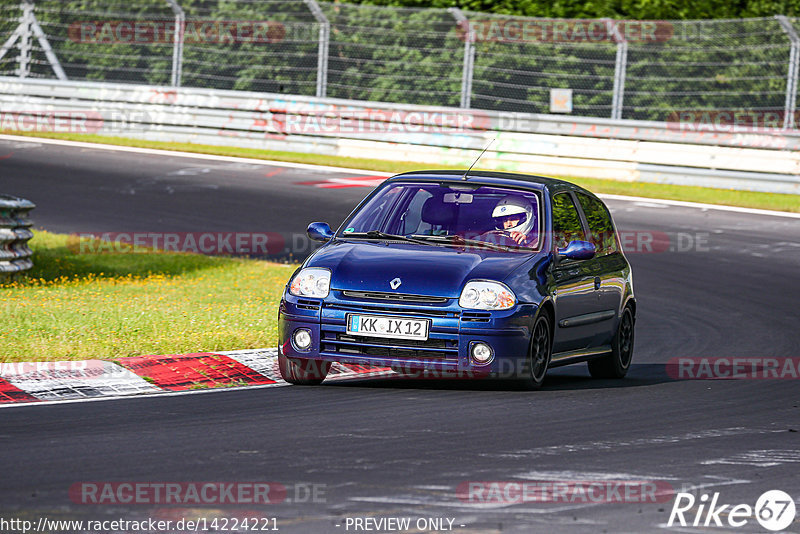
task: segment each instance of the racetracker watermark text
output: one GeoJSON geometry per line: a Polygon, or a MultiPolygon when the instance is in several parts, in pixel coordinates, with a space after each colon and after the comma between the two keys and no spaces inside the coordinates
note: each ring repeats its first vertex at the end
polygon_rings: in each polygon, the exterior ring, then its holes
{"type": "Polygon", "coordinates": [[[129,519],[119,517],[112,519],[89,520],[63,519],[61,515],[57,518],[41,516],[36,520],[0,517],[0,532],[7,534],[51,533],[100,534],[122,533],[129,534],[139,533],[144,534],[177,534],[187,532],[259,532],[279,530],[277,518],[260,516],[244,517],[236,517],[219,516],[172,519],[151,518],[129,519]]]}
{"type": "Polygon", "coordinates": [[[458,499],[465,503],[476,504],[562,503],[661,503],[670,501],[675,493],[672,485],[665,481],[653,480],[632,481],[628,480],[615,481],[611,480],[586,480],[580,481],[570,480],[556,481],[552,480],[542,481],[465,481],[458,485],[456,492],[458,499]]]}
{"type": "Polygon", "coordinates": [[[286,485],[276,482],[222,482],[218,481],[196,482],[141,482],[137,481],[123,482],[77,482],[67,490],[72,503],[90,505],[225,505],[248,505],[288,503],[326,503],[326,486],[322,484],[300,483],[286,485]]]}
{"type": "Polygon", "coordinates": [[[800,124],[800,111],[796,111],[793,115],[787,116],[784,109],[765,109],[751,110],[741,109],[729,110],[676,110],[667,117],[667,129],[680,132],[717,133],[733,134],[742,133],[768,134],[785,133],[787,124],[800,124]]]}
{"type": "Polygon", "coordinates": [[[795,380],[800,379],[800,357],[677,357],[669,360],[665,368],[669,377],[679,380],[687,380],[696,379],[700,380],[711,379],[738,380],[791,379],[795,380]]]}
{"type": "Polygon", "coordinates": [[[284,251],[286,243],[282,234],[261,232],[102,232],[71,234],[67,247],[76,254],[131,253],[169,252],[180,253],[192,253],[210,255],[239,255],[266,256],[278,254],[284,251]]]}
{"type": "Polygon", "coordinates": [[[651,43],[664,42],[672,38],[674,32],[673,25],[666,21],[628,20],[590,20],[540,19],[532,20],[496,19],[474,20],[459,23],[459,39],[478,42],[521,43],[569,43],[602,42],[613,43],[620,42],[651,43]]]}
{"type": "MultiPolygon", "coordinates": [[[[162,252],[171,253],[193,253],[209,255],[235,255],[261,257],[287,256],[302,257],[314,251],[321,244],[312,240],[304,233],[207,231],[203,232],[148,232],[126,231],[98,231],[73,234],[68,239],[67,248],[75,254],[142,253],[162,252]]],[[[665,232],[646,230],[631,230],[610,234],[601,234],[590,236],[598,248],[612,247],[616,250],[622,249],[626,254],[709,252],[710,248],[710,234],[706,232],[665,232]]],[[[460,245],[456,242],[453,246],[471,250],[482,250],[485,246],[475,242],[460,245]]],[[[503,245],[513,244],[501,238],[486,238],[483,242],[490,244],[503,245]]]]}
{"type": "MultiPolygon", "coordinates": [[[[287,34],[287,26],[279,22],[266,20],[190,20],[178,26],[173,20],[159,20],[105,20],[77,21],[70,24],[67,31],[68,38],[74,43],[91,44],[173,44],[177,37],[185,44],[191,44],[275,43],[283,41],[287,34]]],[[[294,29],[308,26],[307,34],[314,30],[310,25],[293,25],[294,29]]]]}

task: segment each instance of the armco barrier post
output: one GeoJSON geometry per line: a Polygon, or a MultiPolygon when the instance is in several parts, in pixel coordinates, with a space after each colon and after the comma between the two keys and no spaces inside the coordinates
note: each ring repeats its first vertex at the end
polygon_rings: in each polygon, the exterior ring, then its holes
{"type": "Polygon", "coordinates": [[[166,0],[172,9],[175,16],[175,27],[173,43],[173,58],[171,84],[174,87],[179,87],[181,83],[182,70],[183,48],[185,25],[185,13],[176,0],[166,0]]]}
{"type": "Polygon", "coordinates": [[[30,228],[32,224],[28,217],[29,213],[35,206],[31,201],[7,195],[0,195],[0,280],[16,278],[21,272],[30,269],[33,265],[31,258],[32,252],[27,245],[28,241],[34,236],[30,228]]]}
{"type": "Polygon", "coordinates": [[[328,59],[330,32],[330,23],[315,0],[303,0],[320,26],[318,49],[318,60],[316,90],[316,97],[323,99],[326,95],[327,81],[328,59]]]}
{"type": "Polygon", "coordinates": [[[464,34],[464,56],[462,72],[462,81],[460,103],[460,108],[470,108],[471,101],[472,83],[474,68],[475,49],[473,44],[475,39],[474,30],[469,23],[469,21],[459,8],[453,7],[448,9],[455,19],[457,23],[463,26],[464,34]]]}
{"type": "Polygon", "coordinates": [[[619,31],[616,21],[606,20],[607,32],[612,35],[617,45],[615,64],[614,82],[613,86],[612,105],[611,119],[616,120],[622,119],[622,114],[624,102],[624,92],[627,61],[628,44],[626,40],[619,31]]]}
{"type": "Polygon", "coordinates": [[[30,73],[30,65],[32,49],[32,29],[33,11],[34,7],[31,1],[23,1],[22,6],[23,14],[20,26],[21,30],[20,39],[18,47],[20,52],[19,59],[19,65],[17,73],[20,78],[27,78],[30,73]]]}
{"type": "Polygon", "coordinates": [[[19,66],[15,73],[22,79],[27,78],[30,74],[32,47],[32,36],[35,36],[54,72],[59,80],[68,80],[66,75],[35,15],[33,0],[22,0],[20,7],[22,14],[20,18],[20,23],[0,49],[0,60],[12,49],[16,43],[20,53],[18,57],[19,66]]]}
{"type": "Polygon", "coordinates": [[[775,17],[789,38],[791,43],[789,63],[787,74],[787,79],[784,122],[783,129],[792,129],[795,127],[794,120],[794,114],[796,107],[796,100],[798,77],[798,65],[800,54],[800,39],[790,21],[784,15],[776,15],[775,17]]]}

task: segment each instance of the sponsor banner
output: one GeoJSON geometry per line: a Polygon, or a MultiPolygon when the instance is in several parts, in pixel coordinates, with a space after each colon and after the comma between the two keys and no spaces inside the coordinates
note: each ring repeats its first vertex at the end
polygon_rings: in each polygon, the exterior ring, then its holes
{"type": "Polygon", "coordinates": [[[174,20],[105,20],[77,21],[70,24],[67,31],[68,37],[73,43],[94,44],[173,44],[178,31],[185,45],[208,44],[256,43],[260,44],[281,42],[286,38],[287,28],[280,22],[264,20],[247,21],[219,20],[190,20],[177,27],[174,20]]]}
{"type": "Polygon", "coordinates": [[[670,359],[666,365],[666,370],[669,377],[678,380],[709,379],[763,380],[768,379],[776,380],[800,379],[800,357],[676,357],[670,359]]]}
{"type": "Polygon", "coordinates": [[[460,501],[471,504],[495,504],[500,505],[528,503],[560,503],[564,504],[585,503],[597,504],[614,503],[658,503],[669,502],[675,494],[674,488],[668,482],[656,480],[587,480],[583,481],[567,480],[559,481],[555,480],[539,481],[464,481],[457,486],[456,495],[460,501]]]}
{"type": "Polygon", "coordinates": [[[630,20],[568,19],[537,19],[533,20],[495,19],[472,20],[459,23],[457,32],[461,41],[471,38],[473,42],[527,43],[613,43],[624,41],[635,43],[654,43],[667,41],[673,37],[674,31],[673,25],[667,21],[630,20]]]}

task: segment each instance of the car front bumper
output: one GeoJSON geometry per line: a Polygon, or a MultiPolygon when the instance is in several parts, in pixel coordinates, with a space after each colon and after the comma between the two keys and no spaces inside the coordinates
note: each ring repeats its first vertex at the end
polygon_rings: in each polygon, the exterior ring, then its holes
{"type": "Polygon", "coordinates": [[[332,290],[326,299],[314,299],[299,297],[286,293],[280,304],[278,319],[279,347],[280,354],[288,357],[385,367],[407,370],[461,371],[478,375],[487,374],[506,376],[516,375],[522,370],[529,346],[530,331],[537,308],[535,304],[519,304],[510,310],[494,311],[465,310],[458,306],[458,298],[447,299],[443,302],[425,303],[392,302],[349,296],[345,292],[332,290]],[[430,323],[428,339],[424,341],[365,337],[346,334],[347,314],[376,315],[429,319],[430,323]],[[493,359],[487,364],[479,364],[471,358],[472,345],[479,342],[486,343],[493,349],[493,359]],[[305,328],[311,333],[312,343],[308,350],[300,351],[293,345],[292,336],[297,328],[305,328]]]}

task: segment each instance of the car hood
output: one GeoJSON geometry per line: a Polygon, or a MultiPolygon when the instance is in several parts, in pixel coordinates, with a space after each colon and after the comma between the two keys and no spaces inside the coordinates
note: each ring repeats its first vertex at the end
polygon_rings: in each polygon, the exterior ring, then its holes
{"type": "Polygon", "coordinates": [[[328,268],[332,271],[331,288],[335,290],[350,290],[388,292],[458,298],[465,282],[472,279],[484,279],[502,281],[518,267],[531,258],[534,253],[505,252],[400,243],[362,242],[340,241],[336,240],[319,249],[310,259],[306,266],[328,268]],[[399,277],[401,285],[393,290],[389,283],[399,277]]]}

